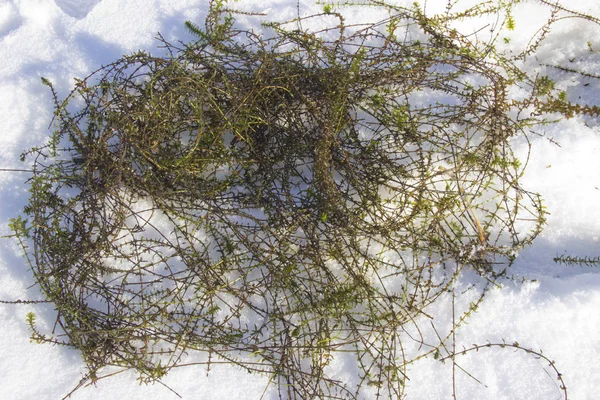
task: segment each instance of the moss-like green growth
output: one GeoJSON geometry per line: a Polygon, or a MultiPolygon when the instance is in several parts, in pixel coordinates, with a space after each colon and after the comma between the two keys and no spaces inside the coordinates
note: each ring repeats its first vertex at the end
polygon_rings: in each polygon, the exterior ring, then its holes
{"type": "MultiPolygon", "coordinates": [[[[364,390],[375,390],[382,397],[403,397],[407,363],[399,336],[404,324],[416,324],[426,308],[450,288],[462,269],[471,268],[492,282],[503,274],[517,252],[539,233],[546,217],[539,198],[520,187],[521,165],[511,152],[509,140],[540,121],[530,112],[553,104],[553,87],[541,79],[531,79],[488,43],[478,43],[451,28],[452,20],[468,16],[427,17],[419,7],[383,6],[393,17],[375,25],[345,27],[342,15],[325,5],[326,18],[339,18],[328,31],[313,32],[296,29],[296,23],[264,25],[271,37],[235,29],[233,14],[220,3],[213,5],[204,30],[188,22],[198,41],[184,45],[163,44],[170,56],[157,57],[141,52],[120,59],[78,82],[72,94],[62,101],[55,95],[55,130],[48,146],[27,153],[34,160],[30,202],[24,210],[29,222],[15,219],[14,230],[26,249],[39,289],[56,306],[58,333],[45,336],[37,330],[33,316],[27,319],[36,339],[78,348],[89,370],[87,380],[96,380],[105,365],[137,370],[143,383],[159,380],[191,350],[202,351],[243,368],[272,375],[283,398],[361,398],[364,390]],[[358,386],[349,388],[326,368],[340,350],[357,354],[358,386]],[[506,94],[517,83],[531,94],[516,102],[506,94]],[[435,102],[420,101],[422,93],[437,97],[435,102]]],[[[496,8],[481,6],[472,13],[494,13],[496,8]]],[[[439,356],[440,346],[427,350],[439,356]]]]}

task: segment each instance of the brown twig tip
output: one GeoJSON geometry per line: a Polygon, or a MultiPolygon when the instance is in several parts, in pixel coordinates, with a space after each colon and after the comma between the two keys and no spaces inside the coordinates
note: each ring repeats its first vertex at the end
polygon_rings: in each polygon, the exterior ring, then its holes
{"type": "Polygon", "coordinates": [[[464,349],[448,355],[448,356],[439,358],[439,361],[445,361],[449,359],[455,360],[453,359],[459,355],[465,355],[474,351],[477,352],[481,349],[491,348],[514,349],[527,353],[537,358],[545,360],[550,368],[554,371],[556,377],[561,386],[557,386],[564,396],[564,400],[568,400],[568,394],[566,385],[563,378],[563,374],[559,372],[554,361],[547,357],[541,350],[537,351],[530,348],[523,347],[516,341],[512,343],[501,342],[503,343],[492,343],[490,342],[480,345],[474,343],[472,347],[464,349]]]}

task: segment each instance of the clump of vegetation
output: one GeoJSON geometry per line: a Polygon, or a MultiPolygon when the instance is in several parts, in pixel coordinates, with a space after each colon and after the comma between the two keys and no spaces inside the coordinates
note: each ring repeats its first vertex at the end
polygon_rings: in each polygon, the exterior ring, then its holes
{"type": "MultiPolygon", "coordinates": [[[[416,325],[428,306],[449,290],[463,270],[473,270],[491,283],[502,277],[517,253],[540,233],[546,216],[540,198],[518,184],[524,167],[511,151],[510,140],[542,120],[544,112],[560,112],[567,103],[545,80],[524,74],[510,58],[450,27],[459,18],[500,12],[512,6],[481,5],[458,14],[430,17],[417,5],[405,7],[371,3],[388,11],[390,18],[374,24],[346,26],[343,16],[331,5],[320,15],[264,26],[270,37],[235,28],[234,13],[219,2],[213,3],[204,29],[188,22],[187,26],[199,39],[189,44],[162,43],[169,56],[159,58],[143,52],[126,56],[79,81],[67,99],[59,99],[48,79],[55,101],[55,129],[48,144],[23,155],[34,162],[30,202],[12,227],[23,247],[41,293],[57,307],[56,331],[40,333],[33,314],[27,318],[35,340],[69,346],[79,350],[89,371],[82,383],[97,381],[107,365],[137,371],[141,382],[157,382],[194,350],[253,372],[270,374],[282,398],[361,398],[367,390],[383,397],[403,397],[408,363],[401,338],[403,326],[416,325]],[[340,351],[355,353],[359,377],[352,387],[334,377],[328,367],[340,351]],[[312,18],[325,18],[332,25],[318,32],[296,29],[312,18]],[[516,86],[528,94],[516,100],[509,91],[516,86]]],[[[441,344],[427,351],[439,355],[441,344]]]]}

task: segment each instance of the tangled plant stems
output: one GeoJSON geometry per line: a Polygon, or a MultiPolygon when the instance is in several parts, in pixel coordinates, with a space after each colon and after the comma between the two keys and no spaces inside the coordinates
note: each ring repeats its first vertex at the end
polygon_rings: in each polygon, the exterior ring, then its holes
{"type": "MultiPolygon", "coordinates": [[[[369,393],[382,398],[404,398],[408,357],[402,332],[427,320],[426,308],[447,292],[464,269],[473,270],[490,283],[502,277],[519,249],[530,243],[543,227],[545,215],[540,198],[519,186],[523,167],[512,153],[509,141],[543,120],[544,113],[574,109],[543,80],[530,77],[489,43],[481,43],[450,28],[455,19],[509,12],[514,2],[484,3],[460,13],[427,17],[420,6],[403,7],[371,2],[389,13],[390,18],[374,24],[345,26],[344,16],[329,5],[325,13],[284,23],[266,23],[264,35],[236,28],[232,10],[215,1],[203,28],[186,23],[199,40],[178,46],[161,40],[168,57],[155,57],[142,52],[126,56],[79,81],[67,99],[59,100],[49,80],[55,103],[55,130],[48,144],[23,155],[34,162],[30,203],[12,225],[42,294],[57,308],[56,329],[49,333],[39,331],[33,314],[27,316],[34,340],[77,348],[89,370],[80,385],[100,379],[105,366],[136,370],[142,383],[158,382],[174,367],[183,365],[186,353],[198,351],[251,372],[268,374],[282,399],[361,398],[369,393]],[[354,354],[358,373],[352,386],[336,377],[328,365],[343,352],[354,354]],[[296,29],[314,18],[323,18],[330,26],[319,31],[296,29]],[[516,100],[507,95],[515,86],[529,94],[516,100]]],[[[448,338],[417,356],[438,355],[448,338]]],[[[532,52],[543,38],[539,36],[527,50],[532,52]]]]}

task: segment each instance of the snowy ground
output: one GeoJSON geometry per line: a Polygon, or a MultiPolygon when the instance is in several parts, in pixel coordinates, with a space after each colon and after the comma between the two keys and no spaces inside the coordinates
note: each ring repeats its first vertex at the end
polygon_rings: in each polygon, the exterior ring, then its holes
{"type": "MultiPolygon", "coordinates": [[[[571,398],[577,400],[596,399],[600,378],[600,269],[557,265],[551,259],[565,253],[583,256],[600,256],[600,131],[596,120],[576,118],[559,123],[545,130],[546,137],[531,136],[532,150],[524,186],[543,195],[550,214],[547,228],[532,246],[521,253],[512,272],[536,281],[522,284],[510,283],[490,293],[479,310],[457,334],[457,349],[475,343],[518,341],[524,347],[541,350],[552,359],[563,374],[571,398]]],[[[138,49],[154,50],[157,31],[172,40],[189,38],[182,24],[186,20],[202,22],[206,13],[206,3],[199,0],[0,0],[0,168],[21,168],[18,158],[21,151],[44,141],[52,112],[52,103],[47,88],[40,83],[41,76],[51,79],[61,96],[65,96],[73,85],[72,77],[84,77],[101,65],[138,49]]],[[[24,320],[26,312],[34,309],[42,321],[45,314],[51,321],[51,310],[27,305],[0,306],[0,397],[8,399],[61,399],[77,384],[85,369],[76,352],[64,348],[31,344],[24,320]]],[[[482,384],[459,371],[456,376],[457,399],[561,399],[556,379],[545,363],[521,352],[485,349],[456,360],[482,384]]],[[[268,385],[268,379],[247,374],[227,366],[214,366],[209,375],[203,367],[184,368],[172,372],[165,381],[185,399],[259,399],[268,385]]],[[[560,64],[574,58],[588,73],[600,72],[600,28],[573,19],[558,23],[539,56],[560,64]]],[[[407,391],[409,399],[451,399],[452,370],[450,363],[443,364],[432,359],[423,359],[411,366],[407,391]]],[[[133,374],[123,373],[76,392],[73,399],[177,399],[164,386],[139,386],[133,374]]],[[[12,241],[3,241],[0,245],[0,299],[36,298],[36,289],[27,289],[33,282],[12,241]]],[[[7,233],[6,223],[20,211],[27,198],[24,182],[28,174],[16,172],[0,172],[0,232],[7,233]]],[[[600,81],[583,78],[579,81],[561,80],[558,73],[556,85],[567,91],[570,100],[600,103],[600,81]]],[[[511,35],[511,42],[516,46],[528,37],[523,33],[545,19],[538,2],[518,7],[515,17],[517,28],[511,35]]],[[[267,13],[277,19],[296,16],[295,0],[242,1],[237,6],[267,13]]],[[[582,0],[572,1],[566,4],[573,9],[600,14],[600,4],[582,0]]],[[[442,321],[449,316],[450,304],[441,302],[433,312],[442,321]]],[[[302,0],[299,12],[307,14],[320,8],[312,2],[302,0]]],[[[517,153],[525,155],[527,148],[524,142],[515,142],[517,153]]],[[[429,1],[428,8],[443,7],[447,1],[429,1]]],[[[458,306],[468,304],[469,299],[458,298],[458,306]]],[[[265,398],[275,398],[275,393],[267,390],[265,398]]]]}

